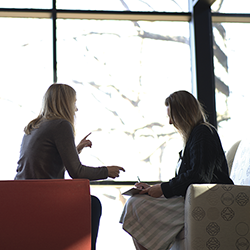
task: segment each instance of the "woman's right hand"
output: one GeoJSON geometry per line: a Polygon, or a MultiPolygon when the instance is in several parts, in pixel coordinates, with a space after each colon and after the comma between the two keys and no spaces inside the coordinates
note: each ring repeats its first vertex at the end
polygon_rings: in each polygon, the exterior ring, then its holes
{"type": "Polygon", "coordinates": [[[92,143],[89,139],[88,141],[87,138],[91,133],[88,134],[88,135],[83,138],[77,146],[76,148],[79,155],[84,147],[90,147],[90,148],[92,147],[92,143]]]}
{"type": "Polygon", "coordinates": [[[146,183],[136,182],[138,183],[135,183],[136,188],[142,189],[146,189],[150,187],[150,185],[146,183]]]}

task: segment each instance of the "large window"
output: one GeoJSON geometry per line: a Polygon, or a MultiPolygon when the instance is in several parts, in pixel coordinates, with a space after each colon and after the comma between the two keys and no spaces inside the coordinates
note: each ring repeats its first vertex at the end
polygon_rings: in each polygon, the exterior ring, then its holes
{"type": "Polygon", "coordinates": [[[212,10],[213,12],[224,13],[250,13],[250,1],[248,0],[236,0],[238,1],[232,0],[216,0],[214,4],[212,6],[212,10]]]}
{"type": "Polygon", "coordinates": [[[65,0],[57,0],[57,9],[67,9],[90,10],[102,10],[111,11],[109,10],[116,11],[144,11],[151,12],[155,11],[166,12],[188,12],[188,0],[174,0],[176,1],[168,0],[157,0],[159,1],[149,0],[144,1],[138,0],[105,0],[107,1],[99,0],[84,0],[86,1],[78,0],[73,0],[69,1],[65,0]]]}
{"type": "MultiPolygon", "coordinates": [[[[127,172],[122,175],[119,180],[126,181],[136,181],[136,176],[140,175],[142,180],[157,181],[172,178],[178,154],[173,155],[170,150],[176,148],[177,153],[181,146],[179,136],[173,128],[167,124],[166,111],[164,104],[165,98],[172,92],[179,89],[191,90],[189,35],[188,23],[178,22],[167,22],[84,20],[57,20],[57,50],[58,82],[68,83],[76,89],[79,109],[77,116],[77,141],[90,132],[95,147],[81,156],[84,164],[89,165],[104,165],[117,164],[125,167],[127,172]]],[[[24,126],[39,113],[43,94],[53,81],[52,48],[52,23],[50,19],[14,18],[1,18],[1,32],[4,38],[0,41],[1,51],[1,76],[1,113],[5,118],[1,126],[2,150],[1,165],[0,170],[2,179],[12,179],[15,173],[24,126]],[[15,138],[14,143],[10,138],[10,134],[15,138]]]]}
{"type": "MultiPolygon", "coordinates": [[[[122,230],[118,220],[127,198],[121,195],[139,176],[142,181],[165,181],[173,177],[179,151],[183,147],[181,138],[172,126],[168,125],[164,100],[171,92],[183,89],[193,91],[192,84],[190,56],[189,33],[189,21],[192,14],[188,12],[188,0],[166,0],[162,1],[146,0],[108,0],[68,1],[64,0],[22,1],[0,1],[0,29],[1,33],[0,46],[0,109],[1,115],[0,134],[1,140],[0,179],[13,179],[15,175],[24,126],[39,113],[43,94],[54,81],[71,85],[77,92],[76,143],[90,132],[93,147],[84,150],[80,156],[82,163],[90,166],[111,165],[122,165],[126,170],[113,185],[91,185],[91,193],[101,200],[103,207],[103,212],[97,245],[97,249],[133,249],[131,238],[122,230]]],[[[250,52],[248,47],[249,35],[249,23],[219,23],[225,13],[227,18],[237,17],[246,18],[242,13],[250,13],[249,1],[217,0],[212,7],[214,43],[214,57],[216,93],[216,104],[218,129],[226,152],[234,142],[244,137],[247,130],[248,119],[245,111],[249,104],[248,60],[250,52]]],[[[190,5],[200,1],[190,1],[190,5]]]]}
{"type": "Polygon", "coordinates": [[[52,1],[50,0],[35,1],[31,0],[21,0],[23,1],[16,0],[12,0],[4,1],[6,0],[1,0],[0,3],[0,8],[24,8],[37,9],[35,8],[42,9],[48,9],[52,8],[52,1]]]}
{"type": "Polygon", "coordinates": [[[249,64],[247,59],[250,55],[250,50],[248,44],[250,37],[248,30],[250,25],[249,20],[250,4],[249,0],[241,0],[236,2],[229,0],[218,0],[211,6],[212,14],[215,13],[213,18],[214,52],[215,80],[217,88],[216,91],[216,105],[218,129],[222,142],[225,151],[229,150],[232,145],[237,141],[243,139],[246,135],[248,120],[245,109],[249,106],[249,64]]]}
{"type": "Polygon", "coordinates": [[[249,119],[247,113],[250,98],[249,91],[250,82],[249,79],[249,64],[248,59],[250,55],[249,42],[250,36],[249,32],[244,32],[249,30],[250,24],[244,23],[214,23],[214,32],[215,42],[219,45],[221,49],[220,53],[223,60],[219,61],[215,58],[215,72],[221,84],[224,88],[216,91],[216,96],[218,128],[222,141],[225,150],[228,150],[233,143],[244,138],[248,129],[248,123],[249,119]]]}
{"type": "Polygon", "coordinates": [[[175,147],[175,142],[173,138],[178,137],[171,125],[167,125],[166,110],[164,103],[166,97],[172,92],[179,89],[191,90],[190,57],[188,23],[158,22],[147,22],[84,20],[57,20],[58,37],[58,81],[70,83],[78,91],[77,136],[79,141],[83,135],[93,132],[89,138],[93,140],[94,145],[90,152],[81,156],[84,163],[92,165],[102,165],[117,164],[126,167],[126,173],[122,174],[119,180],[129,180],[136,181],[136,176],[140,175],[141,179],[155,181],[170,178],[173,174],[173,170],[178,157],[178,148],[174,156],[169,149],[175,147]]]}
{"type": "MultiPolygon", "coordinates": [[[[92,149],[85,149],[80,156],[82,163],[90,166],[110,165],[114,164],[122,166],[127,170],[115,181],[136,182],[138,176],[144,181],[163,181],[173,177],[179,151],[183,146],[179,135],[168,122],[164,101],[169,94],[180,89],[191,91],[191,73],[188,14],[183,14],[184,18],[175,17],[178,21],[172,22],[173,16],[167,21],[167,15],[160,13],[158,20],[156,14],[148,16],[151,21],[145,21],[147,13],[145,12],[141,21],[139,13],[133,20],[119,17],[120,13],[116,12],[117,20],[107,20],[93,16],[88,20],[79,10],[112,10],[124,12],[129,10],[135,11],[169,11],[180,12],[187,11],[187,1],[167,1],[161,2],[147,1],[106,1],[105,8],[102,1],[80,1],[56,1],[56,7],[65,11],[58,11],[57,20],[50,10],[53,2],[45,1],[40,5],[38,1],[28,1],[16,4],[8,0],[0,8],[14,8],[0,11],[0,28],[1,32],[0,49],[1,54],[0,61],[1,70],[0,79],[0,108],[2,120],[0,132],[1,140],[0,179],[13,179],[15,175],[24,126],[39,113],[43,95],[56,76],[57,82],[70,84],[77,92],[77,104],[78,108],[76,124],[76,144],[91,131],[92,149]],[[27,16],[31,18],[12,18],[12,16],[27,16]],[[31,8],[29,10],[15,10],[15,8],[31,8]],[[76,13],[82,15],[80,19],[76,19],[76,13]]],[[[116,183],[111,186],[91,185],[91,193],[101,200],[103,207],[103,212],[97,245],[97,249],[121,249],[132,249],[133,245],[130,236],[123,231],[118,221],[127,197],[120,194],[130,187],[116,183]]]]}
{"type": "Polygon", "coordinates": [[[1,154],[0,163],[0,179],[13,179],[15,175],[21,141],[23,134],[23,129],[27,122],[37,116],[40,110],[42,98],[43,94],[51,83],[53,83],[52,52],[52,23],[50,19],[12,18],[0,18],[0,31],[1,35],[0,44],[0,67],[1,71],[0,78],[0,112],[1,116],[0,133],[1,140],[0,147],[1,154]]]}

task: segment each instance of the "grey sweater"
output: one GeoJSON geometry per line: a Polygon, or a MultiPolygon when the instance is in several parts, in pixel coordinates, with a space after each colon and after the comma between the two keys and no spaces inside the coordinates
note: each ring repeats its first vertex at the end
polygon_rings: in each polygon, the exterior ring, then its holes
{"type": "Polygon", "coordinates": [[[107,167],[89,167],[81,164],[76,148],[72,126],[69,122],[63,119],[46,120],[45,118],[37,129],[33,129],[29,135],[25,134],[22,141],[16,176],[15,175],[15,180],[28,179],[63,179],[64,177],[65,170],[67,170],[71,178],[83,178],[93,180],[106,179],[108,176],[108,171],[107,167]]]}

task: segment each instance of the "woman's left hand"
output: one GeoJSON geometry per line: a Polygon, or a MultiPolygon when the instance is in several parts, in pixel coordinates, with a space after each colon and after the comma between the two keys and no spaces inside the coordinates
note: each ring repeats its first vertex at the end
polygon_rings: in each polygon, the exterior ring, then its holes
{"type": "Polygon", "coordinates": [[[154,185],[145,189],[144,189],[139,193],[142,194],[146,194],[146,193],[151,196],[155,198],[158,198],[162,196],[163,194],[161,187],[161,184],[157,184],[155,185],[154,185]]]}
{"type": "Polygon", "coordinates": [[[87,138],[91,133],[88,134],[88,135],[83,138],[77,146],[76,148],[79,155],[84,147],[90,147],[91,149],[92,143],[90,140],[86,140],[87,138]]]}

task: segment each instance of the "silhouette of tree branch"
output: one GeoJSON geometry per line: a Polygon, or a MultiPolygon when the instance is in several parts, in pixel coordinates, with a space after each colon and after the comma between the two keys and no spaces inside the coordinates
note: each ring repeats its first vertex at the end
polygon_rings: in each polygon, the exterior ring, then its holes
{"type": "Polygon", "coordinates": [[[226,32],[224,28],[221,23],[213,23],[213,27],[215,27],[216,28],[223,39],[224,43],[225,42],[226,36],[226,32]]]}
{"type": "Polygon", "coordinates": [[[214,45],[213,43],[214,49],[214,54],[218,60],[221,65],[225,68],[226,72],[228,72],[228,63],[227,56],[221,49],[214,40],[214,45]]]}
{"type": "Polygon", "coordinates": [[[223,5],[224,0],[217,0],[216,2],[217,6],[217,10],[216,8],[213,12],[217,12],[221,9],[222,3],[223,5]]]}
{"type": "Polygon", "coordinates": [[[229,87],[222,81],[216,76],[215,77],[215,85],[218,90],[219,91],[228,97],[229,95],[229,87]]]}

